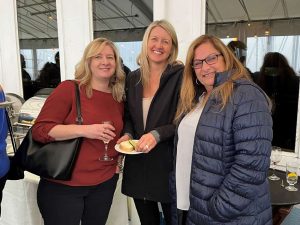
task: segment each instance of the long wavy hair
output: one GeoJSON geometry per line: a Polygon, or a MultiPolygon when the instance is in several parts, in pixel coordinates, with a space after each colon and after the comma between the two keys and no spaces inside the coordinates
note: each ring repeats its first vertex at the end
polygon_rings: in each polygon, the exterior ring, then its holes
{"type": "Polygon", "coordinates": [[[168,58],[167,64],[172,64],[177,63],[176,61],[178,54],[178,41],[176,33],[174,28],[168,21],[164,20],[156,20],[149,25],[144,34],[142,43],[142,47],[141,52],[137,58],[137,64],[140,65],[141,77],[142,83],[145,87],[149,82],[150,66],[148,56],[148,40],[151,32],[153,28],[157,27],[161,27],[162,28],[171,36],[172,42],[172,46],[170,55],[168,58]]]}
{"type": "Polygon", "coordinates": [[[116,67],[114,75],[110,78],[109,85],[112,91],[112,96],[116,101],[120,102],[124,99],[125,95],[124,93],[125,75],[123,71],[119,53],[117,48],[113,42],[105,38],[97,38],[88,44],[80,61],[76,66],[75,75],[75,79],[80,81],[80,85],[86,85],[86,95],[90,98],[92,95],[92,85],[91,87],[92,73],[90,67],[91,62],[92,58],[101,52],[105,46],[110,46],[113,50],[116,63],[116,67]]]}
{"type": "MultiPolygon", "coordinates": [[[[194,109],[198,101],[196,98],[199,94],[201,90],[205,90],[204,86],[199,82],[199,84],[196,83],[196,73],[192,67],[192,63],[194,59],[195,51],[197,47],[205,43],[209,43],[213,45],[216,50],[222,54],[225,65],[225,71],[231,71],[231,75],[229,79],[225,82],[212,90],[211,95],[217,96],[221,101],[221,109],[223,109],[228,102],[231,95],[233,91],[233,84],[235,80],[243,78],[249,80],[251,80],[245,68],[228,47],[218,38],[214,36],[208,35],[202,35],[194,40],[189,47],[186,59],[185,68],[183,74],[183,79],[180,94],[180,98],[175,119],[176,122],[183,115],[188,113],[194,109]]],[[[222,60],[221,58],[218,60],[222,60]]]]}
{"type": "Polygon", "coordinates": [[[264,57],[264,59],[262,67],[261,67],[258,79],[258,83],[261,88],[270,96],[274,90],[270,90],[272,89],[272,84],[270,83],[270,79],[267,79],[268,77],[270,78],[270,76],[274,76],[273,78],[277,79],[278,85],[280,87],[280,91],[285,91],[287,81],[292,79],[292,78],[297,76],[295,71],[294,70],[289,64],[287,59],[285,56],[278,52],[268,52],[264,57]]]}

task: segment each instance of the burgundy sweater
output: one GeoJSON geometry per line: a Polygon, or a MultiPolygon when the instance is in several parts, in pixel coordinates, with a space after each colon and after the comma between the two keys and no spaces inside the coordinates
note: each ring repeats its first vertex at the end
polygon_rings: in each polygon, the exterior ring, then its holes
{"type": "MultiPolygon", "coordinates": [[[[94,90],[91,98],[87,98],[85,91],[85,87],[81,85],[80,92],[81,108],[84,125],[100,123],[105,120],[109,120],[113,121],[116,131],[116,137],[109,143],[108,154],[115,160],[107,162],[99,161],[98,158],[104,154],[104,145],[102,141],[94,139],[83,138],[79,155],[70,181],[62,181],[52,180],[56,182],[72,186],[90,186],[99,184],[109,179],[114,175],[117,163],[118,152],[115,151],[114,147],[123,127],[123,121],[124,105],[114,100],[112,94],[94,90]]],[[[32,130],[34,140],[45,143],[53,141],[55,140],[47,134],[55,126],[61,124],[75,124],[76,113],[75,92],[74,83],[70,81],[64,81],[57,87],[47,99],[40,113],[32,130]]]]}

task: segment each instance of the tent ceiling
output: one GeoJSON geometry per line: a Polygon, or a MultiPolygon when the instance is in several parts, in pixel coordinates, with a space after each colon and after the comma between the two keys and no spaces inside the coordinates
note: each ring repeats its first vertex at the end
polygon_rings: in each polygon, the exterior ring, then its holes
{"type": "MultiPolygon", "coordinates": [[[[145,28],[151,23],[153,16],[152,1],[144,0],[92,0],[93,8],[94,31],[115,30],[145,28]]],[[[55,0],[17,0],[17,6],[19,30],[20,39],[34,39],[57,38],[57,18],[55,0]]]]}
{"type": "Polygon", "coordinates": [[[229,37],[235,37],[245,42],[247,37],[272,35],[270,36],[281,36],[300,35],[300,0],[263,0],[265,1],[257,0],[207,0],[207,21],[208,25],[206,29],[207,33],[215,35],[222,38],[229,37]]]}
{"type": "MultiPolygon", "coordinates": [[[[207,21],[209,25],[216,24],[236,23],[241,21],[250,22],[263,20],[269,22],[282,19],[292,21],[300,19],[300,0],[207,0],[207,21]]],[[[131,29],[143,28],[147,27],[152,20],[153,16],[153,0],[93,0],[93,9],[94,31],[101,31],[131,29]]],[[[57,38],[56,8],[55,4],[55,0],[17,0],[18,13],[19,33],[20,39],[34,39],[57,38]]]]}
{"type": "Polygon", "coordinates": [[[221,23],[242,21],[246,21],[269,20],[269,21],[281,19],[287,19],[300,18],[300,0],[207,0],[207,11],[208,19],[207,17],[208,24],[221,23]]]}

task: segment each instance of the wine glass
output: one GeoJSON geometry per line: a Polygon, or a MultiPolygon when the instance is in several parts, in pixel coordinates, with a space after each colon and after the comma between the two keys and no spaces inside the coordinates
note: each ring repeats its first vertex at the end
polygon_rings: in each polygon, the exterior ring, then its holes
{"type": "Polygon", "coordinates": [[[274,146],[272,147],[271,158],[271,162],[272,162],[274,166],[273,167],[273,174],[267,178],[271,179],[269,180],[279,180],[281,179],[277,176],[276,176],[275,172],[276,166],[280,161],[282,156],[281,155],[281,148],[276,146],[274,146]]]}
{"type": "Polygon", "coordinates": [[[286,165],[286,179],[289,186],[285,187],[286,190],[291,191],[296,191],[299,190],[295,187],[293,186],[297,183],[298,177],[298,163],[296,162],[287,162],[286,165]]]}
{"type": "MultiPolygon", "coordinates": [[[[101,161],[112,161],[113,159],[112,157],[108,156],[108,145],[110,141],[111,140],[103,140],[104,145],[105,149],[104,155],[98,159],[101,161]]],[[[108,120],[106,121],[102,121],[101,124],[109,124],[113,126],[113,122],[108,120]]]]}

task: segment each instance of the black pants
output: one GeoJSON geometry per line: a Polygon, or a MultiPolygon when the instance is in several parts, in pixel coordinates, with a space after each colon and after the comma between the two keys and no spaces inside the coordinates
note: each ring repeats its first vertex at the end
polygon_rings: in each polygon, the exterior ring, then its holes
{"type": "Polygon", "coordinates": [[[111,205],[118,178],[116,174],[114,177],[107,181],[98,185],[92,186],[70,186],[56,183],[42,179],[39,184],[37,194],[37,200],[40,212],[44,220],[44,225],[79,225],[81,220],[81,225],[105,225],[111,205]]]}
{"type": "Polygon", "coordinates": [[[189,211],[177,209],[178,221],[178,225],[186,225],[187,214],[188,212],[189,211]]]}
{"type": "MultiPolygon", "coordinates": [[[[160,225],[160,217],[158,205],[158,202],[151,201],[138,199],[134,199],[135,205],[140,219],[141,225],[160,225]]],[[[171,204],[167,203],[161,203],[164,216],[164,218],[166,225],[170,225],[171,223],[171,204]]]]}
{"type": "Polygon", "coordinates": [[[7,176],[3,176],[5,177],[0,178],[0,217],[1,215],[1,205],[3,194],[2,192],[4,188],[7,178],[7,176]]]}

